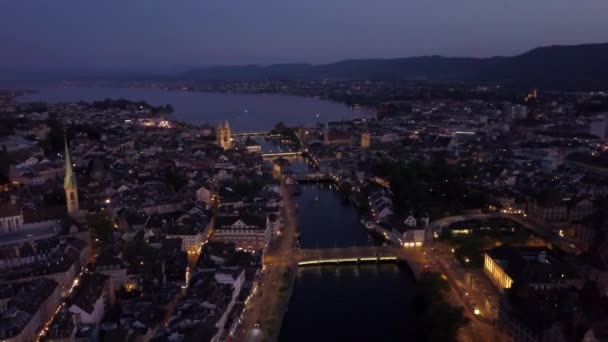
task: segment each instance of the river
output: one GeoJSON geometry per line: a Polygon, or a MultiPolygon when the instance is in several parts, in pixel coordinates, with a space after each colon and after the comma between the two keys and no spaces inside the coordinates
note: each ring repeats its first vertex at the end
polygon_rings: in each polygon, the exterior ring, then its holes
{"type": "MultiPolygon", "coordinates": [[[[295,285],[278,341],[403,341],[414,340],[415,327],[411,304],[413,293],[414,280],[406,267],[391,263],[377,264],[302,267],[298,270],[295,285]]],[[[343,202],[335,190],[329,188],[329,184],[302,184],[302,194],[297,198],[301,248],[325,248],[368,245],[377,243],[360,224],[355,208],[343,202]]]]}
{"type": "Polygon", "coordinates": [[[359,266],[353,265],[312,267],[299,268],[295,286],[281,330],[279,341],[291,342],[298,341],[414,341],[414,318],[411,306],[413,291],[413,279],[406,269],[396,264],[368,264],[359,266]]]}
{"type": "Polygon", "coordinates": [[[279,95],[226,94],[189,91],[167,91],[160,89],[93,87],[71,87],[49,86],[32,88],[37,92],[18,98],[22,102],[31,102],[38,101],[52,103],[102,100],[107,98],[116,99],[126,99],[136,101],[145,101],[153,105],[162,105],[171,104],[175,110],[173,115],[175,119],[195,123],[209,123],[214,125],[223,120],[228,120],[232,129],[237,132],[267,130],[273,127],[277,122],[282,121],[288,125],[307,126],[312,126],[318,122],[334,121],[354,118],[364,114],[352,110],[343,104],[313,98],[279,95]]]}
{"type": "Polygon", "coordinates": [[[343,200],[336,190],[331,188],[336,186],[328,184],[301,184],[302,194],[297,198],[298,208],[298,226],[300,230],[300,248],[323,248],[365,246],[377,243],[360,223],[358,214],[354,207],[343,200]]]}

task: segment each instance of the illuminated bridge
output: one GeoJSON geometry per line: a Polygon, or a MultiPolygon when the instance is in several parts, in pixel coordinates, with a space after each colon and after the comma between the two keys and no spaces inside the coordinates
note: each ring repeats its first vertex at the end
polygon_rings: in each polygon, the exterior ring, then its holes
{"type": "Polygon", "coordinates": [[[301,156],[302,153],[299,151],[290,151],[288,152],[278,152],[262,153],[262,157],[265,158],[270,158],[289,157],[294,157],[301,156]]]}
{"type": "Polygon", "coordinates": [[[242,132],[232,133],[232,136],[235,137],[257,136],[268,136],[270,135],[269,132],[265,131],[258,131],[254,132],[242,132]]]}
{"type": "Polygon", "coordinates": [[[317,182],[329,181],[333,181],[337,180],[330,175],[317,172],[313,173],[299,173],[294,175],[295,180],[299,182],[317,182]]]}
{"type": "Polygon", "coordinates": [[[424,266],[424,261],[423,248],[407,248],[396,246],[364,246],[360,247],[352,247],[319,249],[300,249],[297,253],[298,266],[304,266],[332,264],[376,262],[393,261],[406,261],[415,274],[420,273],[424,266]]]}

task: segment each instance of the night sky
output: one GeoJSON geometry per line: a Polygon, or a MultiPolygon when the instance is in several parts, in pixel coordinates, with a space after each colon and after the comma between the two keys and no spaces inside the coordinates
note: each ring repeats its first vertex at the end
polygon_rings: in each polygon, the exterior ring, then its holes
{"type": "Polygon", "coordinates": [[[167,67],[218,64],[301,62],[324,63],[348,58],[401,57],[436,54],[448,56],[483,56],[519,54],[531,48],[547,45],[608,42],[608,1],[604,0],[256,0],[103,0],[95,1],[73,0],[2,0],[0,6],[0,67],[167,67]]]}

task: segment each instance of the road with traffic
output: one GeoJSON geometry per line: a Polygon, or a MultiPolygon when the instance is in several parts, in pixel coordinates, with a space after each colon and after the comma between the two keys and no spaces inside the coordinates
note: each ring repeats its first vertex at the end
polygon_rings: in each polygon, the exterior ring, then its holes
{"type": "Polygon", "coordinates": [[[276,340],[281,325],[283,314],[282,310],[286,309],[289,298],[288,293],[282,297],[279,293],[287,291],[291,291],[293,279],[297,266],[295,255],[297,228],[295,203],[289,192],[285,183],[281,181],[281,192],[284,204],[283,211],[284,227],[277,238],[271,242],[265,251],[261,276],[258,281],[258,286],[246,308],[240,323],[232,337],[233,341],[251,341],[251,342],[276,340]]]}

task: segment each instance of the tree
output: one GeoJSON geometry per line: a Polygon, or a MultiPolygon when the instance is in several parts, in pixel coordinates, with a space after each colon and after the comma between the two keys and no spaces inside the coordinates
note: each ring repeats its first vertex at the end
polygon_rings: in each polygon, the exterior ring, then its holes
{"type": "Polygon", "coordinates": [[[139,257],[145,257],[153,255],[155,251],[153,247],[152,247],[142,238],[135,238],[129,242],[126,247],[125,254],[127,260],[132,263],[139,257]]]}
{"type": "MultiPolygon", "coordinates": [[[[11,160],[9,153],[5,150],[0,147],[0,177],[4,177],[8,180],[10,166],[11,160]]],[[[0,178],[0,183],[2,183],[1,179],[0,178]]]]}
{"type": "Polygon", "coordinates": [[[448,303],[445,298],[450,288],[450,284],[437,273],[429,272],[423,272],[420,276],[416,283],[415,290],[415,295],[413,303],[416,317],[421,328],[419,332],[419,339],[425,341],[456,341],[458,330],[468,324],[469,319],[464,316],[462,308],[453,306],[448,303]]]}
{"type": "Polygon", "coordinates": [[[49,133],[46,139],[41,142],[42,146],[46,154],[50,153],[63,151],[64,145],[65,133],[63,125],[56,117],[55,115],[50,115],[46,122],[50,129],[49,133]]]}
{"type": "Polygon", "coordinates": [[[167,170],[165,174],[165,183],[172,188],[176,192],[180,190],[184,186],[188,183],[187,177],[182,170],[174,167],[167,170]]]}
{"type": "Polygon", "coordinates": [[[237,182],[233,187],[234,192],[239,195],[245,197],[254,196],[261,191],[264,185],[260,180],[256,179],[251,179],[246,181],[237,182]]]}
{"type": "Polygon", "coordinates": [[[338,191],[339,193],[343,198],[343,199],[348,200],[350,196],[352,193],[353,187],[351,183],[349,182],[342,182],[339,187],[338,191]]]}
{"type": "MultiPolygon", "coordinates": [[[[448,165],[443,158],[434,158],[430,161],[424,160],[414,160],[406,164],[386,160],[382,160],[373,164],[370,170],[372,174],[386,178],[390,181],[394,204],[398,213],[405,214],[411,210],[422,210],[427,211],[433,208],[443,214],[446,212],[455,213],[463,209],[463,203],[468,197],[469,191],[465,183],[467,171],[461,167],[448,165]]],[[[477,196],[474,200],[474,204],[479,205],[481,201],[477,196]]]]}
{"type": "Polygon", "coordinates": [[[434,342],[456,341],[457,339],[459,329],[468,324],[469,320],[464,316],[462,308],[453,306],[443,301],[441,302],[433,303],[423,314],[419,319],[420,324],[423,328],[424,334],[424,340],[434,342]]]}
{"type": "Polygon", "coordinates": [[[297,143],[298,139],[297,134],[294,128],[286,126],[283,122],[278,122],[273,129],[270,130],[270,134],[277,134],[281,135],[286,139],[295,143],[297,143]]]}
{"type": "Polygon", "coordinates": [[[92,241],[99,242],[105,242],[110,240],[112,236],[113,230],[113,223],[110,217],[104,210],[100,212],[87,214],[86,219],[87,224],[89,228],[90,236],[92,241]]]}

